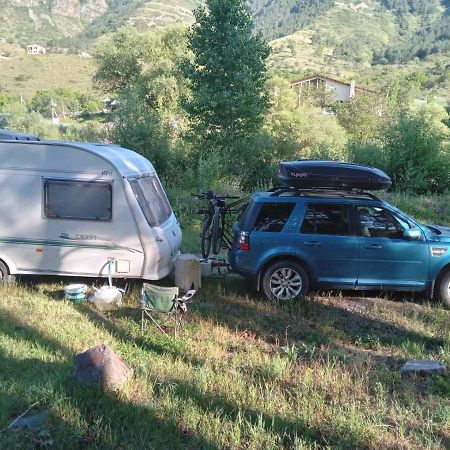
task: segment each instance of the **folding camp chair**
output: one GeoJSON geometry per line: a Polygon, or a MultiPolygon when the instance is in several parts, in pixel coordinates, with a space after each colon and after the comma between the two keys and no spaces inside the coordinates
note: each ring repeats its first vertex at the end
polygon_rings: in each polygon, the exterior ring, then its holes
{"type": "Polygon", "coordinates": [[[162,333],[167,334],[153,316],[157,313],[161,313],[166,315],[173,320],[175,326],[174,333],[176,338],[181,322],[182,316],[187,310],[187,304],[195,294],[196,290],[189,290],[183,297],[179,297],[179,291],[178,287],[162,287],[144,283],[141,292],[141,331],[143,335],[146,326],[147,318],[151,319],[162,333]]]}

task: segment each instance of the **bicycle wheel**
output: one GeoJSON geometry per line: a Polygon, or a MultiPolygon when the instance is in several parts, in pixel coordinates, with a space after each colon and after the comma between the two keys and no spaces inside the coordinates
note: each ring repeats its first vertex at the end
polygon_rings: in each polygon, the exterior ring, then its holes
{"type": "Polygon", "coordinates": [[[218,255],[221,252],[223,235],[223,230],[222,226],[223,219],[221,211],[217,208],[214,215],[212,225],[212,251],[214,255],[218,255]]]}
{"type": "Polygon", "coordinates": [[[206,259],[207,257],[208,259],[211,249],[211,244],[212,236],[211,227],[212,219],[210,215],[206,215],[202,226],[201,237],[201,249],[202,257],[206,259]]]}

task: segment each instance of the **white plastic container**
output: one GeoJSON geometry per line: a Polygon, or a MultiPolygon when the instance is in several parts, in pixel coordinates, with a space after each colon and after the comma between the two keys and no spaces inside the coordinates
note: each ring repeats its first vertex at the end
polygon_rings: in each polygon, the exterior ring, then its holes
{"type": "Polygon", "coordinates": [[[192,289],[198,290],[201,286],[201,280],[202,270],[200,260],[197,256],[189,254],[181,254],[175,264],[175,285],[183,291],[186,292],[192,289]]]}
{"type": "Polygon", "coordinates": [[[122,304],[122,294],[120,290],[113,286],[103,286],[99,289],[95,288],[95,292],[92,300],[96,307],[101,311],[106,311],[114,309],[122,304]]]}

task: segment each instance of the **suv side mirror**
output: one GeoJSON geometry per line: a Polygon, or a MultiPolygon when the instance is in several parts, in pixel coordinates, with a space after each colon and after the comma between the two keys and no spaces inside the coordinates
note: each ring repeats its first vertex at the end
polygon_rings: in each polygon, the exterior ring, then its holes
{"type": "Polygon", "coordinates": [[[404,231],[403,238],[406,240],[414,241],[416,240],[420,240],[422,239],[422,235],[421,231],[416,228],[417,229],[408,229],[404,231]]]}

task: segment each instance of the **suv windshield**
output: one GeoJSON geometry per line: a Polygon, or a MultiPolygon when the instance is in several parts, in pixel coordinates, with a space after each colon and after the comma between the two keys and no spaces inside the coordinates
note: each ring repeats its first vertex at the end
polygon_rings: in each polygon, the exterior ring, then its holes
{"type": "Polygon", "coordinates": [[[154,227],[160,226],[168,220],[172,212],[170,205],[163,189],[156,174],[139,178],[129,180],[130,184],[138,202],[149,224],[154,227]]]}

